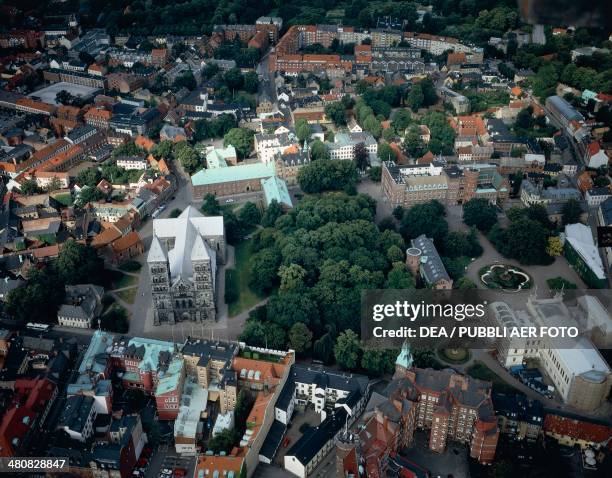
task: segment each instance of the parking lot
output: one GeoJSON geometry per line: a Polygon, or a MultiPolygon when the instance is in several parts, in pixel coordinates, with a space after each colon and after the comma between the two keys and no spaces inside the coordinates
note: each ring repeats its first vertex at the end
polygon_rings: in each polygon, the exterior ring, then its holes
{"type": "Polygon", "coordinates": [[[145,478],[181,478],[185,476],[192,477],[195,469],[195,457],[184,457],[176,454],[172,446],[167,444],[162,444],[155,454],[145,475],[145,478]]]}

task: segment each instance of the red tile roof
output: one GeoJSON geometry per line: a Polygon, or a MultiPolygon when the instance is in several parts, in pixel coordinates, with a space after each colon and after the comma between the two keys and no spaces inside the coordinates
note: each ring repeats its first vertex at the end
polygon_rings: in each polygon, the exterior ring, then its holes
{"type": "Polygon", "coordinates": [[[577,440],[581,440],[593,443],[601,443],[612,439],[612,427],[597,424],[584,421],[551,414],[547,414],[545,418],[543,428],[545,432],[554,433],[562,436],[566,436],[577,440]]]}
{"type": "Polygon", "coordinates": [[[121,252],[126,250],[132,247],[141,242],[140,236],[137,232],[133,231],[126,235],[114,241],[111,245],[114,252],[121,252]]]}
{"type": "Polygon", "coordinates": [[[596,154],[600,151],[600,146],[598,142],[594,141],[590,143],[587,148],[587,152],[589,156],[592,156],[596,154]]]}

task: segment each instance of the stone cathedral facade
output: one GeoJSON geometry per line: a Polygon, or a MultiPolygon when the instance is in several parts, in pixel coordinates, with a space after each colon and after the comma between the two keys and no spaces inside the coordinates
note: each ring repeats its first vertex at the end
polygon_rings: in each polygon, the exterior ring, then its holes
{"type": "Polygon", "coordinates": [[[211,322],[216,321],[216,281],[217,265],[225,262],[226,249],[223,216],[205,217],[190,205],[177,218],[157,219],[153,220],[153,237],[147,260],[150,275],[154,321],[154,325],[171,324],[182,321],[211,322]]]}

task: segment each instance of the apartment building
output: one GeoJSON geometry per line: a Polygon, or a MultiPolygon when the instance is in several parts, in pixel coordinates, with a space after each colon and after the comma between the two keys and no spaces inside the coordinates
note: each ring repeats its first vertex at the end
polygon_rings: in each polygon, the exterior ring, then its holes
{"type": "Polygon", "coordinates": [[[425,33],[407,32],[403,32],[403,40],[407,42],[416,49],[423,49],[434,55],[441,55],[446,51],[451,50],[454,52],[461,52],[468,53],[472,51],[472,48],[459,42],[456,38],[433,35],[425,33]]]}
{"type": "Polygon", "coordinates": [[[489,164],[479,164],[452,166],[444,166],[435,161],[429,164],[421,165],[398,166],[390,162],[383,162],[382,181],[382,189],[388,201],[394,206],[400,205],[407,207],[420,203],[437,200],[445,204],[461,204],[473,198],[485,198],[492,202],[502,202],[507,198],[509,190],[507,180],[499,174],[495,165],[489,164]]]}
{"type": "Polygon", "coordinates": [[[327,143],[329,150],[331,159],[349,160],[353,160],[355,148],[358,144],[363,143],[370,157],[370,161],[375,161],[378,149],[378,143],[370,133],[364,132],[353,132],[351,133],[338,133],[335,135],[333,143],[327,143]]]}
{"type": "Polygon", "coordinates": [[[398,444],[405,446],[411,444],[415,429],[429,430],[429,448],[436,452],[443,452],[451,440],[465,444],[469,447],[471,457],[477,459],[480,463],[487,464],[493,461],[499,435],[499,430],[491,398],[491,383],[461,375],[450,369],[440,370],[414,368],[409,345],[405,343],[396,361],[396,372],[385,393],[389,399],[376,407],[381,414],[398,425],[398,444]],[[403,406],[398,410],[397,406],[403,402],[403,406]]]}

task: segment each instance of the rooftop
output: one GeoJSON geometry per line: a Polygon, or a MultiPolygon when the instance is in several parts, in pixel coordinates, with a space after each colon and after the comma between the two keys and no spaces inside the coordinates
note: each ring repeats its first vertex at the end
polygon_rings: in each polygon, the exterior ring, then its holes
{"type": "Polygon", "coordinates": [[[244,164],[227,168],[207,169],[202,169],[192,176],[191,179],[193,186],[200,186],[231,182],[236,181],[244,181],[258,179],[265,179],[275,175],[275,168],[274,163],[263,164],[259,163],[244,164]]]}

